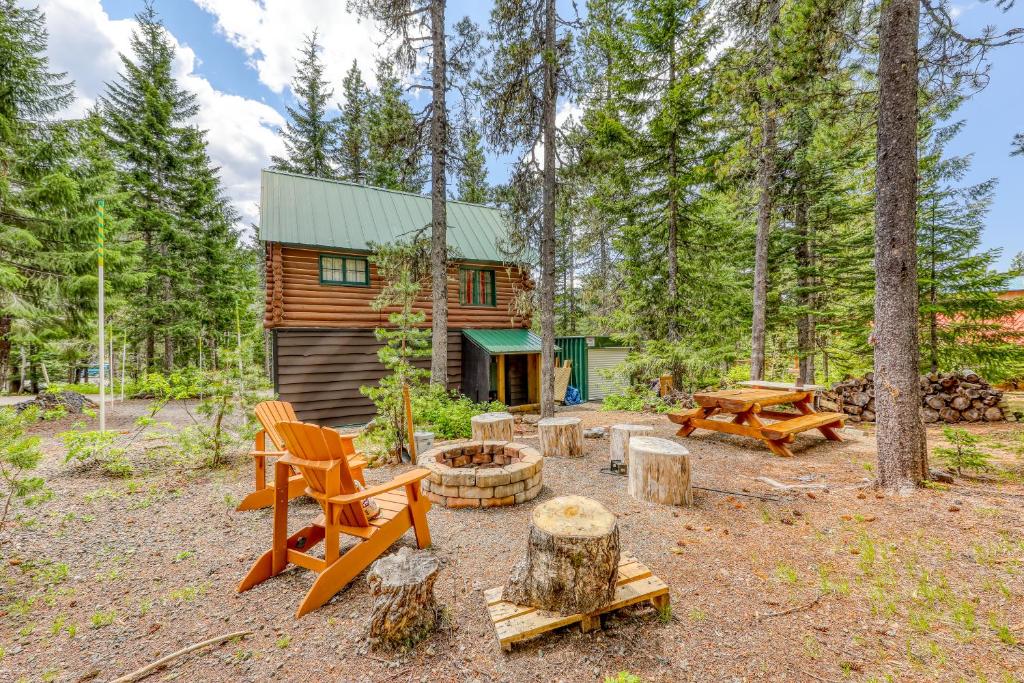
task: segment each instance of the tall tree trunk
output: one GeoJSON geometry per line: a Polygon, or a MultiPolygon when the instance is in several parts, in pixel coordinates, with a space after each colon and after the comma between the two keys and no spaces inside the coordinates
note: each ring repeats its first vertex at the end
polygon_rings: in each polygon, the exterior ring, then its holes
{"type": "Polygon", "coordinates": [[[430,7],[432,50],[432,99],[430,141],[431,151],[431,193],[432,215],[431,249],[432,309],[432,338],[431,383],[446,386],[447,382],[448,292],[447,274],[446,205],[446,156],[447,134],[446,73],[445,0],[432,0],[430,7]]]}
{"type": "Polygon", "coordinates": [[[757,175],[758,199],[755,249],[751,350],[751,380],[763,380],[765,372],[765,349],[768,261],[769,233],[773,208],[773,195],[775,172],[775,159],[774,152],[777,123],[773,109],[766,103],[762,121],[762,142],[757,175]]]}
{"type": "Polygon", "coordinates": [[[29,366],[29,380],[31,387],[31,393],[35,394],[39,394],[39,371],[37,351],[37,347],[34,345],[29,345],[29,356],[28,360],[29,366]]]}
{"type": "Polygon", "coordinates": [[[25,380],[26,376],[26,369],[27,361],[25,348],[22,344],[19,349],[20,353],[19,374],[19,386],[18,393],[25,393],[26,389],[26,384],[25,380]]]}
{"type": "Polygon", "coordinates": [[[882,6],[879,34],[879,107],[876,156],[875,261],[876,276],[874,361],[878,465],[878,485],[892,489],[905,489],[919,484],[927,475],[926,435],[920,416],[918,301],[916,255],[917,129],[919,0],[887,0],[882,6]]]}
{"type": "Polygon", "coordinates": [[[805,192],[801,189],[798,193],[797,203],[795,209],[794,225],[797,235],[796,255],[797,277],[797,301],[801,309],[797,321],[797,344],[799,363],[799,373],[798,382],[812,384],[815,378],[815,366],[814,357],[816,348],[815,331],[815,323],[813,311],[813,247],[808,218],[808,200],[805,192]]]}
{"type": "MultiPolygon", "coordinates": [[[[677,134],[673,127],[669,140],[668,214],[668,317],[667,336],[670,341],[676,341],[678,337],[678,299],[679,295],[678,284],[678,214],[677,177],[678,173],[677,134]]],[[[669,73],[666,88],[670,93],[675,86],[676,76],[675,54],[673,49],[669,57],[669,73]]]]}
{"type": "Polygon", "coordinates": [[[10,372],[10,359],[11,343],[10,334],[12,326],[12,316],[3,314],[0,318],[0,392],[4,392],[8,391],[8,383],[10,372]]]}
{"type": "Polygon", "coordinates": [[[544,162],[542,196],[542,220],[540,240],[540,296],[542,341],[541,350],[542,379],[541,384],[541,417],[554,416],[554,372],[555,320],[554,316],[555,262],[554,253],[555,249],[556,135],[557,74],[555,33],[556,23],[555,0],[545,0],[544,48],[547,56],[544,60],[543,111],[543,122],[544,162]]]}

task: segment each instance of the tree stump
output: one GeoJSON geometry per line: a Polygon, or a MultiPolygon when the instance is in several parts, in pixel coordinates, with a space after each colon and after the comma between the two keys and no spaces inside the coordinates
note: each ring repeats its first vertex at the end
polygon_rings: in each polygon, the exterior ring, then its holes
{"type": "Polygon", "coordinates": [[[638,436],[631,438],[628,445],[630,464],[628,470],[628,481],[627,488],[629,495],[639,500],[661,504],[688,506],[692,505],[692,494],[688,453],[687,449],[677,443],[662,438],[638,436]]]}
{"type": "Polygon", "coordinates": [[[541,453],[545,457],[555,456],[572,457],[583,457],[583,437],[582,422],[580,418],[570,417],[553,417],[541,419],[538,423],[541,453]]]}
{"type": "Polygon", "coordinates": [[[647,435],[653,432],[653,427],[648,425],[628,424],[618,424],[612,426],[610,432],[610,460],[620,460],[627,467],[629,461],[628,444],[632,436],[642,436],[647,435]]]}
{"type": "Polygon", "coordinates": [[[435,627],[438,616],[438,610],[433,591],[440,565],[435,556],[404,547],[397,552],[374,562],[367,575],[367,581],[373,602],[369,628],[369,638],[372,647],[391,646],[403,646],[410,647],[428,635],[435,627]]]}
{"type": "Polygon", "coordinates": [[[490,412],[471,417],[472,439],[476,441],[509,441],[513,440],[514,418],[512,414],[505,412],[490,412]]]}
{"type": "Polygon", "coordinates": [[[614,598],[620,552],[618,527],[615,516],[600,503],[588,498],[573,495],[555,498],[536,507],[532,513],[526,557],[516,564],[504,589],[503,599],[513,603],[568,614],[587,614],[611,603],[614,598]]]}

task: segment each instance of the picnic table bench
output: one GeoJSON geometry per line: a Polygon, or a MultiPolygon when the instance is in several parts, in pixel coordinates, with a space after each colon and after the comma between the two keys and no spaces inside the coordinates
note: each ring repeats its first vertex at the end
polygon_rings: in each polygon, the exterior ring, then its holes
{"type": "Polygon", "coordinates": [[[845,415],[841,413],[815,411],[813,405],[815,389],[811,386],[778,388],[756,387],[699,393],[694,395],[697,408],[668,413],[669,420],[682,426],[676,435],[683,437],[689,436],[695,429],[700,428],[758,439],[777,455],[789,457],[793,455],[786,445],[795,441],[795,434],[816,429],[829,440],[836,441],[842,440],[835,430],[843,426],[845,415]],[[719,413],[735,415],[731,421],[709,419],[719,413]],[[791,404],[798,412],[782,411],[774,407],[791,404]],[[765,418],[776,422],[764,422],[765,418]]]}

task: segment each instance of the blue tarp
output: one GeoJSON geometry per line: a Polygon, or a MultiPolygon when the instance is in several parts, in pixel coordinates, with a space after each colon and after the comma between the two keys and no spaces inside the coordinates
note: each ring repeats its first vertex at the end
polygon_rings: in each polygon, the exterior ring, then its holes
{"type": "Polygon", "coordinates": [[[566,392],[564,399],[564,405],[578,405],[582,403],[582,398],[579,390],[573,386],[568,386],[566,392]]]}

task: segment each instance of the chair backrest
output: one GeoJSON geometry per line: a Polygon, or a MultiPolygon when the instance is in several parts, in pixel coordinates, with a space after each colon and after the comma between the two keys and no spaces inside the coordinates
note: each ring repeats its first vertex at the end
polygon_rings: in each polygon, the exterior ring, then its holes
{"type": "Polygon", "coordinates": [[[256,405],[254,411],[257,418],[276,450],[281,451],[286,450],[286,443],[277,429],[277,424],[281,422],[298,422],[292,403],[279,401],[265,401],[256,405]]]}
{"type": "MultiPolygon", "coordinates": [[[[330,512],[325,500],[335,495],[356,493],[357,489],[346,457],[351,453],[351,441],[342,438],[335,429],[293,421],[283,421],[274,425],[287,444],[289,454],[306,461],[322,462],[334,466],[331,472],[292,462],[306,480],[309,493],[322,504],[325,514],[330,512]]],[[[335,511],[335,522],[350,526],[369,527],[361,502],[341,506],[334,506],[330,509],[335,511]]]]}

